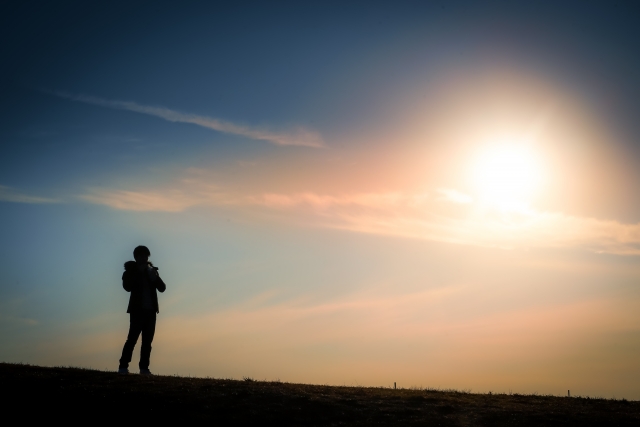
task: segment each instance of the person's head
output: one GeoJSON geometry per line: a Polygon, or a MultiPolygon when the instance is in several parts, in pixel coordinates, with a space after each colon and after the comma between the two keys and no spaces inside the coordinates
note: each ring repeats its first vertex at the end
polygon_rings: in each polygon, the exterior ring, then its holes
{"type": "Polygon", "coordinates": [[[140,245],[136,247],[133,252],[134,258],[139,264],[146,263],[150,257],[150,253],[149,249],[145,246],[140,245]]]}

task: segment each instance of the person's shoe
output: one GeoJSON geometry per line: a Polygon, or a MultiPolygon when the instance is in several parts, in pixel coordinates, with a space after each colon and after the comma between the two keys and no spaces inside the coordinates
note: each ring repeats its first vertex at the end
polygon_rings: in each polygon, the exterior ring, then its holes
{"type": "Polygon", "coordinates": [[[140,369],[140,375],[152,376],[153,375],[150,371],[149,369],[140,369]]]}
{"type": "Polygon", "coordinates": [[[123,375],[127,375],[129,374],[129,370],[126,368],[119,368],[118,370],[118,374],[123,375]]]}

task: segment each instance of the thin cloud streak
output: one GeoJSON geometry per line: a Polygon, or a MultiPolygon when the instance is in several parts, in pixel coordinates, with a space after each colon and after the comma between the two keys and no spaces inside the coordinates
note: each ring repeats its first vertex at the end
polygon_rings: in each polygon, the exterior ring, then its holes
{"type": "Polygon", "coordinates": [[[464,204],[468,204],[473,202],[473,198],[470,196],[456,190],[450,189],[441,188],[436,191],[441,195],[441,200],[451,201],[449,202],[464,204]]]}
{"type": "Polygon", "coordinates": [[[394,192],[386,193],[363,193],[335,196],[318,194],[310,192],[291,194],[266,193],[255,195],[245,195],[228,193],[211,186],[202,186],[202,188],[185,191],[174,189],[162,191],[135,191],[99,188],[91,188],[77,197],[91,203],[104,205],[116,210],[180,212],[196,206],[244,206],[263,207],[271,209],[284,210],[291,208],[311,208],[317,211],[330,210],[337,207],[357,207],[369,209],[386,209],[392,206],[411,206],[415,207],[423,204],[428,196],[424,194],[408,195],[394,192]]]}
{"type": "Polygon", "coordinates": [[[437,192],[434,198],[426,194],[382,193],[363,193],[340,195],[317,194],[312,192],[289,194],[270,193],[256,194],[242,194],[227,192],[210,184],[189,180],[187,189],[174,189],[163,191],[129,191],[109,189],[93,189],[79,197],[87,202],[105,205],[117,210],[181,212],[196,206],[226,206],[250,214],[264,210],[276,212],[284,218],[294,217],[305,224],[362,233],[438,241],[457,244],[509,249],[536,247],[577,247],[596,252],[624,255],[640,255],[640,224],[626,224],[615,221],[571,216],[558,212],[541,212],[531,209],[509,212],[486,208],[462,198],[462,193],[451,190],[442,197],[442,191],[437,192]]]}
{"type": "Polygon", "coordinates": [[[158,117],[171,122],[186,123],[192,124],[217,131],[242,136],[253,139],[266,141],[279,146],[298,146],[316,148],[323,148],[325,145],[322,137],[318,132],[301,127],[285,132],[278,132],[241,125],[219,119],[192,114],[184,113],[162,107],[142,105],[129,101],[108,100],[96,97],[84,95],[76,95],[56,91],[51,93],[59,97],[88,104],[114,109],[130,111],[158,117]]]}
{"type": "Polygon", "coordinates": [[[40,204],[59,203],[61,200],[56,199],[34,196],[24,194],[17,192],[13,189],[11,187],[0,185],[0,202],[24,203],[31,204],[40,204]]]}
{"type": "Polygon", "coordinates": [[[165,194],[154,192],[145,192],[118,190],[90,189],[88,193],[79,196],[79,198],[88,202],[95,204],[105,205],[116,210],[139,211],[151,211],[180,212],[199,203],[198,201],[183,194],[172,192],[165,194]]]}

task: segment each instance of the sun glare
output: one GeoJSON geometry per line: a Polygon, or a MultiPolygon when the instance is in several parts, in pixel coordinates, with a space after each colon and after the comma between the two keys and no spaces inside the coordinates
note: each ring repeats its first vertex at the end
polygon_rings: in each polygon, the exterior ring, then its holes
{"type": "Polygon", "coordinates": [[[478,194],[482,200],[503,209],[519,209],[527,207],[539,185],[541,180],[541,172],[535,155],[527,146],[513,144],[504,144],[487,150],[479,156],[474,172],[473,178],[478,194]]]}

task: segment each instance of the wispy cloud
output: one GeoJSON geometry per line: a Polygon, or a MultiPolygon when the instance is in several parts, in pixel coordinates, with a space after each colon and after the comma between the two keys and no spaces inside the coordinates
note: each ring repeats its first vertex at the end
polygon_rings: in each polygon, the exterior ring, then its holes
{"type": "Polygon", "coordinates": [[[276,212],[284,219],[305,223],[309,225],[373,234],[439,241],[458,244],[505,248],[554,247],[579,247],[596,252],[630,255],[640,255],[640,224],[625,224],[617,221],[573,216],[558,212],[544,212],[528,209],[507,212],[482,206],[456,190],[438,191],[432,196],[423,193],[411,194],[398,192],[338,194],[319,194],[314,192],[292,193],[246,193],[230,191],[196,179],[188,179],[172,189],[150,191],[142,190],[92,189],[80,197],[88,202],[105,205],[118,210],[180,212],[196,206],[227,206],[250,215],[263,211],[276,212]]]}
{"type": "Polygon", "coordinates": [[[542,212],[531,210],[527,212],[509,213],[471,209],[461,215],[446,215],[439,209],[434,207],[419,214],[398,209],[394,212],[375,214],[355,214],[345,213],[336,215],[333,227],[357,232],[441,241],[451,243],[503,248],[508,249],[538,247],[578,247],[600,253],[610,253],[624,255],[640,255],[640,224],[626,224],[616,221],[572,216],[557,212],[542,212]]]}
{"type": "Polygon", "coordinates": [[[440,188],[436,191],[441,195],[441,199],[455,203],[464,204],[468,204],[473,202],[473,198],[470,196],[456,190],[440,188]]]}
{"type": "Polygon", "coordinates": [[[2,315],[0,317],[0,323],[4,323],[15,324],[26,326],[35,326],[39,324],[38,320],[30,318],[18,317],[14,316],[2,315]]]}
{"type": "Polygon", "coordinates": [[[138,190],[134,191],[117,189],[97,188],[88,189],[86,193],[79,195],[80,199],[96,204],[100,204],[119,210],[180,212],[195,206],[217,206],[224,205],[240,207],[244,206],[263,207],[273,209],[284,210],[292,208],[309,208],[319,211],[328,211],[340,207],[356,207],[368,209],[387,209],[391,206],[416,206],[423,203],[428,196],[423,194],[415,195],[406,195],[399,193],[360,193],[334,196],[310,192],[290,194],[273,193],[251,194],[241,194],[229,192],[211,185],[206,185],[190,180],[183,180],[191,187],[187,190],[176,188],[156,191],[138,190]]]}
{"type": "Polygon", "coordinates": [[[155,211],[178,212],[182,211],[194,205],[199,204],[199,200],[193,198],[178,192],[171,192],[165,193],[99,189],[91,189],[86,193],[78,197],[91,203],[105,205],[117,210],[142,211],[155,211]]]}
{"type": "Polygon", "coordinates": [[[109,100],[86,95],[76,95],[54,90],[53,95],[79,102],[113,109],[124,110],[155,116],[171,122],[189,123],[217,131],[242,136],[253,139],[266,141],[279,146],[300,146],[316,148],[320,148],[325,146],[322,136],[318,132],[301,127],[286,131],[280,132],[238,124],[215,118],[181,112],[162,107],[143,105],[129,101],[109,100]]]}
{"type": "Polygon", "coordinates": [[[18,203],[42,204],[45,203],[58,203],[61,201],[57,199],[34,196],[23,194],[10,187],[6,186],[0,185],[0,201],[18,203]]]}

